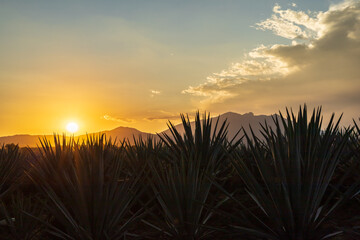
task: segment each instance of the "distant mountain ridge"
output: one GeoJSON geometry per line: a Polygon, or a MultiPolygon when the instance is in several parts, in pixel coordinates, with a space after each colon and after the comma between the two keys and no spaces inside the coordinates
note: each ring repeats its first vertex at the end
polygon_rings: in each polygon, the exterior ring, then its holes
{"type": "MultiPolygon", "coordinates": [[[[134,136],[137,140],[139,137],[146,138],[150,136],[156,136],[156,134],[142,132],[134,128],[124,127],[118,127],[114,129],[98,132],[81,135],[75,137],[75,139],[86,139],[87,136],[91,136],[101,134],[105,134],[107,138],[111,138],[113,140],[119,140],[128,139],[132,144],[133,142],[134,136]]],[[[0,145],[12,143],[17,144],[21,147],[27,147],[25,146],[34,147],[41,144],[40,143],[39,139],[43,139],[46,138],[50,143],[54,143],[54,135],[32,135],[24,134],[22,135],[17,135],[0,137],[0,145]]],[[[69,138],[68,134],[66,138],[69,138]]]]}
{"type": "MultiPolygon", "coordinates": [[[[261,134],[260,132],[261,128],[261,124],[267,123],[269,127],[275,127],[275,125],[272,118],[277,115],[255,115],[251,112],[243,114],[240,114],[232,112],[228,112],[212,118],[212,124],[214,127],[216,122],[219,118],[219,126],[226,120],[228,125],[228,139],[233,139],[240,129],[243,128],[248,133],[250,133],[250,125],[255,135],[261,138],[261,134]]],[[[181,123],[175,126],[179,133],[182,134],[185,132],[181,123]]],[[[171,134],[170,129],[164,131],[159,134],[171,134]]],[[[243,135],[243,131],[240,134],[236,136],[235,140],[239,139],[243,135]]],[[[191,126],[194,130],[195,123],[191,121],[191,126]]]]}
{"type": "MultiPolygon", "coordinates": [[[[142,132],[134,128],[126,127],[117,127],[117,128],[110,130],[103,131],[95,133],[87,134],[89,135],[100,134],[98,133],[104,134],[109,138],[114,139],[112,140],[118,139],[116,140],[130,139],[128,140],[132,142],[133,138],[140,138],[138,137],[146,138],[150,136],[156,136],[156,134],[146,133],[147,132],[142,132]]],[[[86,137],[86,135],[82,135],[78,137],[86,137]]]]}
{"type": "MultiPolygon", "coordinates": [[[[239,130],[243,127],[246,132],[250,132],[250,124],[252,129],[257,136],[260,136],[260,123],[264,123],[266,121],[269,126],[273,127],[272,115],[255,115],[251,112],[243,114],[240,114],[232,112],[228,112],[212,118],[213,124],[214,126],[219,117],[219,124],[222,124],[227,118],[227,123],[229,124],[228,131],[228,138],[232,139],[239,130]]],[[[89,133],[90,136],[96,134],[102,133],[106,134],[107,138],[115,139],[119,140],[128,139],[132,144],[135,137],[136,140],[140,137],[145,139],[151,136],[155,138],[159,137],[155,134],[142,132],[134,128],[126,127],[117,127],[117,128],[110,130],[93,133],[89,133]]],[[[0,137],[0,144],[8,144],[10,143],[19,144],[20,147],[36,147],[40,143],[39,140],[45,138],[53,144],[53,135],[35,135],[22,134],[18,135],[0,137]]],[[[184,132],[182,124],[179,124],[175,126],[179,133],[183,134],[184,132]]],[[[165,134],[171,134],[169,129],[159,133],[160,135],[165,134]]],[[[86,138],[86,135],[81,135],[74,138],[78,139],[82,139],[86,138]]],[[[194,122],[192,121],[190,126],[194,127],[194,122]]],[[[238,139],[241,135],[236,137],[238,139]]]]}

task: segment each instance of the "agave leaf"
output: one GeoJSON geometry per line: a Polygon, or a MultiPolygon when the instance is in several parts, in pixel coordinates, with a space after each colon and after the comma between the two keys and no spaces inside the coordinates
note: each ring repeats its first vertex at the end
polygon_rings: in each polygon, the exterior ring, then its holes
{"type": "Polygon", "coordinates": [[[205,114],[201,121],[200,115],[197,111],[193,130],[188,116],[181,115],[182,123],[184,130],[183,137],[171,122],[168,123],[171,135],[164,134],[159,136],[166,147],[164,155],[160,156],[160,160],[156,161],[149,161],[149,166],[151,170],[151,185],[156,196],[160,209],[161,215],[157,217],[158,221],[153,223],[160,230],[177,239],[201,239],[210,234],[213,230],[206,228],[209,220],[213,214],[210,208],[215,208],[219,202],[214,201],[211,199],[217,199],[217,195],[211,196],[210,192],[213,188],[213,184],[211,179],[215,178],[223,166],[226,166],[227,160],[227,150],[229,147],[229,143],[227,139],[227,124],[225,120],[220,126],[218,119],[213,127],[210,115],[205,114]]]}
{"type": "Polygon", "coordinates": [[[339,165],[342,153],[350,135],[349,129],[343,132],[342,137],[339,138],[339,125],[341,117],[334,122],[334,114],[323,131],[322,124],[321,108],[314,109],[308,121],[306,105],[300,109],[296,118],[292,111],[286,110],[286,117],[281,114],[273,118],[275,129],[270,128],[266,122],[263,126],[261,132],[265,139],[264,141],[259,140],[251,129],[251,135],[245,133],[249,148],[252,154],[251,160],[256,163],[255,169],[248,168],[248,161],[235,151],[232,155],[232,163],[238,175],[246,186],[248,194],[253,200],[259,210],[245,211],[242,205],[239,216],[246,216],[232,229],[236,232],[241,232],[258,237],[263,235],[270,239],[321,239],[341,233],[337,230],[329,228],[325,223],[334,211],[355,194],[359,185],[359,181],[343,192],[331,184],[335,170],[339,165]]]}
{"type": "Polygon", "coordinates": [[[19,184],[19,180],[22,175],[23,170],[22,167],[24,157],[19,148],[18,145],[10,144],[0,146],[0,200],[4,198],[7,194],[17,188],[19,184]]]}
{"type": "Polygon", "coordinates": [[[140,218],[144,212],[141,208],[134,211],[134,205],[140,196],[141,190],[138,183],[142,176],[141,172],[136,176],[130,176],[124,168],[125,162],[122,157],[121,152],[111,140],[106,140],[104,135],[90,137],[84,142],[80,144],[70,140],[69,142],[64,141],[62,146],[58,140],[58,136],[55,136],[55,144],[54,148],[46,141],[42,142],[41,156],[36,158],[36,163],[32,164],[32,168],[28,171],[28,175],[33,182],[38,185],[40,190],[50,200],[46,206],[54,218],[53,225],[49,232],[55,236],[65,239],[118,239],[124,236],[132,223],[140,218]]]}
{"type": "Polygon", "coordinates": [[[1,208],[1,212],[5,217],[6,223],[6,228],[8,233],[13,239],[17,239],[32,240],[42,239],[44,230],[44,227],[42,223],[34,219],[30,214],[35,215],[43,221],[47,221],[48,215],[44,208],[41,204],[35,197],[29,196],[25,196],[20,192],[16,192],[12,197],[11,202],[6,205],[3,201],[1,208]]]}

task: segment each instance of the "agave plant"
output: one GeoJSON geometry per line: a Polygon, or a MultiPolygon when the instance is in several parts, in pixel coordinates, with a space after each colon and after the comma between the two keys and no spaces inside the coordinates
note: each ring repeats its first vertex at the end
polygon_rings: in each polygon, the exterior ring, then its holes
{"type": "MultiPolygon", "coordinates": [[[[19,190],[22,184],[24,167],[25,162],[24,159],[24,155],[17,145],[13,144],[2,145],[0,149],[0,200],[1,204],[0,209],[0,239],[36,239],[37,233],[37,227],[33,220],[28,217],[23,211],[25,209],[29,210],[31,207],[19,192],[13,196],[14,190],[19,190]]],[[[38,208],[35,204],[33,209],[38,208]]]]}
{"type": "MultiPolygon", "coordinates": [[[[342,169],[351,169],[352,171],[347,172],[350,176],[349,180],[347,180],[347,185],[353,185],[354,182],[358,182],[360,178],[360,129],[358,125],[354,119],[353,133],[350,136],[349,146],[348,150],[347,159],[341,166],[341,171],[346,172],[342,169]]],[[[339,220],[345,223],[345,226],[339,228],[346,233],[346,235],[356,239],[360,237],[360,217],[356,214],[350,216],[345,216],[339,220]]],[[[359,195],[355,195],[355,201],[350,202],[350,204],[347,204],[347,208],[351,211],[356,212],[360,211],[360,204],[359,206],[360,199],[359,195]]]]}
{"type": "Polygon", "coordinates": [[[43,221],[47,221],[48,215],[41,203],[35,197],[31,196],[26,196],[21,192],[16,192],[12,197],[10,202],[6,204],[3,202],[0,208],[0,212],[4,215],[5,219],[1,221],[2,228],[0,239],[28,240],[37,240],[44,239],[44,225],[40,221],[36,221],[32,216],[35,216],[43,221]]]}
{"type": "Polygon", "coordinates": [[[56,135],[54,148],[47,142],[43,141],[40,157],[35,156],[36,160],[28,174],[33,183],[39,186],[40,190],[48,199],[46,206],[53,218],[52,222],[48,223],[44,222],[48,227],[50,234],[60,239],[108,240],[121,239],[128,234],[129,228],[134,221],[141,217],[143,213],[142,209],[137,209],[133,207],[137,200],[141,190],[138,183],[142,173],[137,176],[131,176],[124,171],[124,162],[116,145],[103,136],[89,137],[87,141],[81,144],[64,140],[61,146],[56,135]]]}
{"type": "Polygon", "coordinates": [[[209,115],[204,114],[204,118],[201,122],[199,113],[196,113],[194,133],[188,117],[181,115],[182,123],[184,130],[184,135],[182,136],[173,124],[169,122],[170,135],[165,134],[159,135],[166,147],[165,154],[160,157],[160,161],[150,161],[151,177],[150,181],[158,202],[161,214],[157,221],[151,223],[153,226],[171,238],[180,239],[202,239],[211,234],[212,230],[206,227],[212,215],[211,208],[215,208],[222,203],[218,201],[216,190],[209,194],[213,188],[212,180],[216,177],[220,170],[220,167],[224,165],[227,157],[226,151],[230,144],[227,139],[227,125],[225,120],[220,126],[218,118],[214,127],[209,115]]]}
{"type": "Polygon", "coordinates": [[[253,201],[252,206],[245,206],[241,198],[231,195],[219,186],[239,207],[238,214],[226,213],[232,217],[233,224],[231,228],[234,234],[240,234],[252,238],[258,238],[282,240],[324,239],[342,232],[329,226],[327,221],[333,212],[357,192],[354,188],[350,188],[340,193],[338,188],[330,184],[339,163],[342,152],[350,134],[350,130],[346,130],[340,140],[338,136],[340,118],[335,123],[333,114],[327,126],[323,130],[322,123],[321,108],[314,110],[308,122],[306,104],[299,112],[297,118],[287,110],[286,119],[280,112],[280,117],[274,117],[276,128],[272,130],[266,123],[262,126],[265,142],[260,141],[252,132],[252,141],[247,133],[246,137],[252,154],[251,160],[256,163],[255,171],[250,168],[245,160],[237,153],[233,154],[232,164],[245,185],[247,194],[253,201]]]}
{"type": "Polygon", "coordinates": [[[163,149],[163,145],[162,141],[156,141],[156,139],[149,137],[145,140],[141,137],[137,139],[134,137],[132,145],[129,140],[125,144],[125,150],[126,158],[130,172],[133,174],[136,174],[145,170],[148,170],[147,166],[149,161],[151,161],[156,156],[160,156],[163,149]]]}
{"type": "Polygon", "coordinates": [[[0,149],[0,200],[5,197],[5,195],[13,190],[17,187],[19,183],[19,179],[22,174],[23,170],[21,167],[21,163],[23,162],[23,156],[19,149],[18,145],[10,144],[2,145],[0,149]]]}
{"type": "MultiPolygon", "coordinates": [[[[352,135],[351,136],[351,142],[352,150],[354,157],[358,160],[356,161],[360,162],[360,128],[358,124],[357,124],[355,120],[354,121],[354,130],[352,135]]],[[[360,117],[359,120],[360,122],[360,117]]]]}

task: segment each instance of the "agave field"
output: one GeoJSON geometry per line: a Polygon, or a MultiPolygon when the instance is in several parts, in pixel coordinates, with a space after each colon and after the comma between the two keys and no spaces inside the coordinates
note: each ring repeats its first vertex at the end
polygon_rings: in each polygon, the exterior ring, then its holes
{"type": "Polygon", "coordinates": [[[297,113],[289,111],[274,118],[275,128],[263,123],[260,137],[240,129],[236,138],[230,140],[227,136],[227,123],[212,122],[209,115],[202,116],[198,113],[195,118],[195,127],[192,128],[188,117],[181,115],[184,133],[180,134],[170,122],[171,135],[159,135],[160,140],[148,139],[136,139],[134,145],[125,140],[121,141],[108,139],[103,135],[91,137],[82,142],[70,140],[55,135],[55,146],[43,139],[37,149],[21,148],[15,145],[8,145],[0,147],[0,239],[34,240],[39,239],[95,240],[136,239],[167,239],[180,240],[225,239],[304,240],[331,239],[360,239],[360,132],[358,120],[350,127],[341,127],[340,120],[332,116],[328,123],[323,122],[320,107],[309,113],[304,105],[297,113]]]}

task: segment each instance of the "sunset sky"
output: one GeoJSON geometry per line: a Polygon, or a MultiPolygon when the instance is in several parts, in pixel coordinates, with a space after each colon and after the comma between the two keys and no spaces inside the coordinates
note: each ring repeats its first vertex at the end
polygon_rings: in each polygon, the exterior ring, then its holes
{"type": "Polygon", "coordinates": [[[306,103],[311,107],[322,105],[325,113],[344,113],[344,125],[360,117],[360,1],[303,0],[299,1],[271,0],[181,0],[85,1],[27,1],[0,0],[0,136],[19,134],[48,134],[65,131],[67,122],[78,122],[79,134],[110,129],[120,126],[133,127],[146,132],[163,131],[166,127],[166,119],[176,121],[180,112],[193,114],[196,110],[209,111],[213,116],[230,111],[241,113],[271,114],[306,103]]]}

